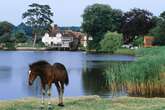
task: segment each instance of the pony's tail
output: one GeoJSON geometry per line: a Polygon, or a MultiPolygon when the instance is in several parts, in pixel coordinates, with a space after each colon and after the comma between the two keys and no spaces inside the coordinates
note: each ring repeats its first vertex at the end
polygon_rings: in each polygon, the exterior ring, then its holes
{"type": "Polygon", "coordinates": [[[66,86],[69,84],[69,80],[68,73],[65,67],[66,79],[65,77],[65,82],[64,82],[66,86]]]}

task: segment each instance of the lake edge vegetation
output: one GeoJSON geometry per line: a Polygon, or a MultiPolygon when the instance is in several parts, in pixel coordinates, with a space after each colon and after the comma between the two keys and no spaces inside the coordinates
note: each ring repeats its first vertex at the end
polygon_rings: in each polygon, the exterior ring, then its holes
{"type": "Polygon", "coordinates": [[[164,52],[165,47],[155,47],[151,48],[141,48],[137,50],[136,51],[136,56],[138,56],[136,61],[126,64],[118,64],[111,66],[110,66],[105,70],[105,74],[107,78],[107,84],[109,88],[110,89],[115,92],[116,91],[124,88],[126,92],[127,92],[129,96],[146,97],[165,97],[165,65],[165,59],[164,54],[165,56],[165,50],[164,52]]]}

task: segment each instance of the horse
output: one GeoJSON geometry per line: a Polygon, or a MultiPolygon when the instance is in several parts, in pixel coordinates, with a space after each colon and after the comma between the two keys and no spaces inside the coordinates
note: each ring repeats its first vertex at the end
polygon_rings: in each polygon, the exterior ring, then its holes
{"type": "MultiPolygon", "coordinates": [[[[52,84],[55,84],[58,92],[59,100],[58,106],[64,106],[63,102],[64,86],[65,83],[66,87],[69,83],[69,79],[67,71],[64,65],[60,63],[55,63],[52,65],[47,62],[48,61],[41,60],[36,62],[35,62],[29,65],[29,75],[28,82],[30,86],[31,86],[36,78],[39,77],[41,81],[42,97],[42,105],[44,105],[44,97],[46,93],[49,97],[50,100],[51,96],[51,88],[52,84]]],[[[51,105],[51,103],[49,99],[48,105],[51,105]]]]}

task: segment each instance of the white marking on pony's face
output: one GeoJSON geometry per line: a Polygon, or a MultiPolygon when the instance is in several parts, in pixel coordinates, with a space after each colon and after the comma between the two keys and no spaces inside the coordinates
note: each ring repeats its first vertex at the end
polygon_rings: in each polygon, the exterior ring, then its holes
{"type": "Polygon", "coordinates": [[[30,79],[31,70],[29,70],[28,72],[28,76],[30,79]]]}
{"type": "Polygon", "coordinates": [[[28,71],[28,72],[30,76],[31,70],[28,71]]]}

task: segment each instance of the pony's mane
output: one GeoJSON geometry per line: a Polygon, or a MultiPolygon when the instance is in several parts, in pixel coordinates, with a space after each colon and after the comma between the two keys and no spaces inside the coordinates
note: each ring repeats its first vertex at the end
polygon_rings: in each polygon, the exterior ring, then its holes
{"type": "Polygon", "coordinates": [[[32,66],[41,66],[50,65],[47,61],[43,60],[42,60],[35,62],[30,65],[32,66]]]}

